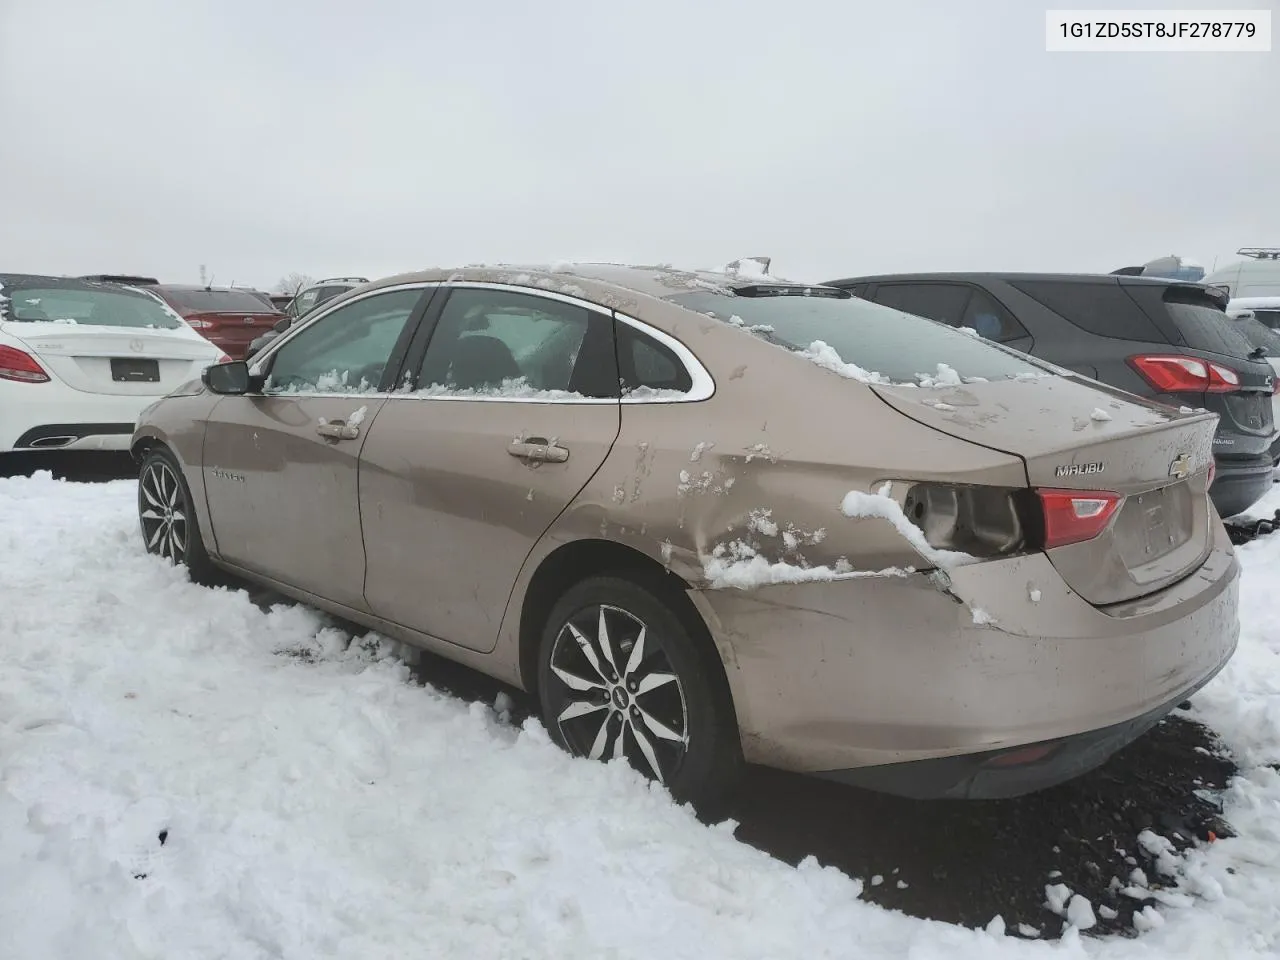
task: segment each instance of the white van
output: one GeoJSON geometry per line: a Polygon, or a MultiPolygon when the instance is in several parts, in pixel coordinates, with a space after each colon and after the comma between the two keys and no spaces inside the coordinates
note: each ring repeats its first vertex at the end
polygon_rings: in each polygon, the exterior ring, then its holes
{"type": "Polygon", "coordinates": [[[1207,274],[1200,282],[1207,285],[1223,288],[1231,298],[1280,297],[1280,248],[1241,248],[1236,253],[1246,259],[1207,274]]]}

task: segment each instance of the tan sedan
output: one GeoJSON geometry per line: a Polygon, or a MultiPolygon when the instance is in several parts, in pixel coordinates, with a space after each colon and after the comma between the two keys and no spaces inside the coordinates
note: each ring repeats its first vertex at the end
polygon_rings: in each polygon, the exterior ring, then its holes
{"type": "Polygon", "coordinates": [[[1232,654],[1237,636],[1237,560],[1208,498],[1214,416],[1155,405],[957,330],[823,288],[741,273],[692,273],[661,267],[582,265],[553,270],[494,268],[425,271],[361,286],[327,303],[248,362],[223,363],[144,412],[135,431],[141,528],[147,549],[188,566],[198,581],[228,571],[522,687],[536,696],[550,734],[574,754],[625,759],[680,797],[704,804],[725,797],[744,759],[914,796],[1001,797],[1049,786],[1096,766],[1210,679],[1232,654]]]}

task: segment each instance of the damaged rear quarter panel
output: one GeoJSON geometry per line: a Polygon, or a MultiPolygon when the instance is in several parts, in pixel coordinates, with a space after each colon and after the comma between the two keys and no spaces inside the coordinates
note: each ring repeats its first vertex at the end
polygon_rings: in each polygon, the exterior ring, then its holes
{"type": "Polygon", "coordinates": [[[885,519],[851,519],[840,512],[841,501],[850,490],[872,493],[887,479],[941,480],[1023,486],[1027,479],[1021,459],[940,434],[897,413],[863,384],[824,370],[807,360],[708,317],[691,336],[687,312],[679,311],[686,342],[716,379],[716,393],[706,401],[623,404],[620,434],[609,456],[554,531],[558,539],[586,535],[621,542],[662,563],[695,587],[707,587],[706,564],[717,546],[748,541],[767,561],[807,566],[833,565],[843,557],[855,572],[922,565],[922,558],[885,519]]]}

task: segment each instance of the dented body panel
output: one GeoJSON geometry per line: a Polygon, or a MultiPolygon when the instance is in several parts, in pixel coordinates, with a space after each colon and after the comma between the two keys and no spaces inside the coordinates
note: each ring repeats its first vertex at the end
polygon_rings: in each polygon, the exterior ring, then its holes
{"type": "Polygon", "coordinates": [[[573,299],[617,330],[637,323],[679,345],[699,366],[689,398],[586,400],[409,396],[398,389],[404,371],[390,368],[376,389],[345,398],[216,397],[204,391],[167,399],[143,414],[134,442],[172,447],[184,467],[210,556],[231,569],[373,628],[530,690],[526,644],[542,625],[523,622],[538,572],[561,551],[604,542],[679,578],[723,664],[748,760],[809,772],[959,755],[1076,734],[1138,716],[1210,677],[1229,656],[1236,639],[1236,560],[1205,494],[1214,418],[1160,407],[1047,369],[1026,378],[907,386],[847,375],[745,328],[669,301],[683,290],[732,290],[725,278],[660,268],[587,265],[552,271],[502,267],[423,271],[364,286],[328,302],[253,358],[254,369],[269,370],[275,351],[318,319],[385,287],[486,284],[573,299]],[[1033,495],[1032,487],[1114,491],[1126,500],[1102,534],[1046,551],[1019,540],[1008,555],[977,557],[933,548],[908,516],[911,488],[923,483],[1033,495]],[[342,417],[366,406],[358,438],[300,440],[318,417],[342,417]],[[528,440],[568,452],[560,461],[529,462],[515,449],[528,440]],[[302,530],[328,517],[329,531],[302,530]]]}

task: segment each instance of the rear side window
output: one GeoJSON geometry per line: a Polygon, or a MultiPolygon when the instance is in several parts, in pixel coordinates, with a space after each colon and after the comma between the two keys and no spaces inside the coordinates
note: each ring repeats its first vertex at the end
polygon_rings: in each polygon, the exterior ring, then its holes
{"type": "Polygon", "coordinates": [[[675,391],[686,393],[692,389],[692,380],[690,374],[671,350],[626,324],[619,323],[617,327],[619,362],[619,375],[624,396],[642,387],[657,391],[675,391]]]}
{"type": "Polygon", "coordinates": [[[165,289],[162,294],[172,304],[182,311],[190,313],[258,313],[270,312],[274,310],[256,296],[246,291],[238,290],[183,290],[165,289]]]}
{"type": "Polygon", "coordinates": [[[1169,340],[1116,281],[1018,280],[1011,280],[1009,284],[1076,326],[1090,333],[1109,338],[1144,341],[1167,342],[1169,340]]]}

